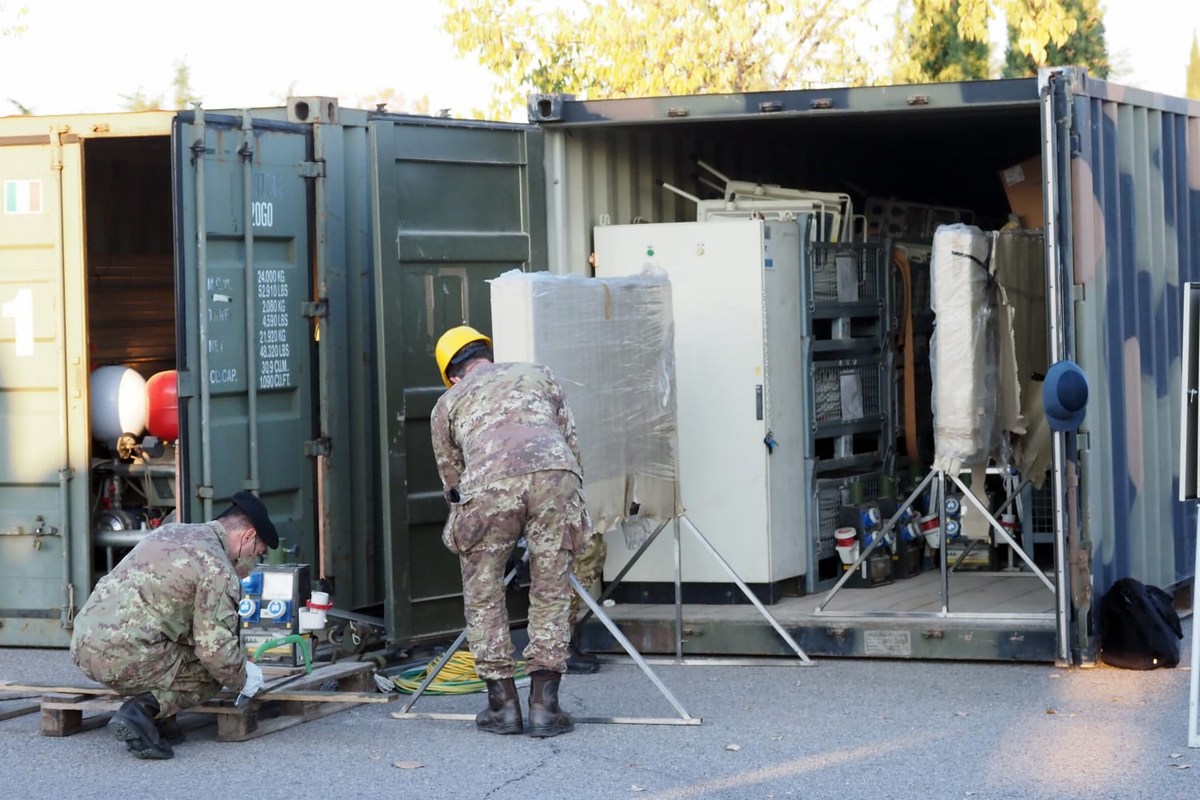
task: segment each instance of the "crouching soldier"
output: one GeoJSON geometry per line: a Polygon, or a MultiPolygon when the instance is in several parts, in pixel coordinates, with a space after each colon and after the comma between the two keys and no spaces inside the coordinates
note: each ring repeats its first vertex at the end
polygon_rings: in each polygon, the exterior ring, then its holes
{"type": "Polygon", "coordinates": [[[96,587],[76,618],[70,653],[84,674],[128,697],[107,727],[139,759],[169,759],[183,736],[176,720],[177,711],[205,702],[227,686],[251,697],[263,687],[262,669],[247,659],[239,646],[237,608],[240,596],[240,578],[248,575],[261,555],[279,543],[277,533],[261,500],[247,491],[233,496],[233,505],[212,522],[197,524],[166,524],[146,536],[96,587]]]}

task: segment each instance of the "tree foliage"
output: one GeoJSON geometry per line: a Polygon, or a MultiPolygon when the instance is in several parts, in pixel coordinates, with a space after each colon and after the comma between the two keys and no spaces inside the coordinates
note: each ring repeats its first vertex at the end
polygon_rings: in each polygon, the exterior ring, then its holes
{"type": "Polygon", "coordinates": [[[145,93],[143,87],[139,86],[133,93],[120,93],[120,106],[122,110],[135,112],[160,109],[163,105],[163,95],[150,96],[145,93]]]}
{"type": "Polygon", "coordinates": [[[1200,100],[1200,44],[1198,44],[1196,36],[1194,34],[1192,47],[1186,75],[1186,87],[1185,92],[1186,96],[1193,99],[1200,100]]]}
{"type": "Polygon", "coordinates": [[[936,0],[914,0],[912,17],[906,21],[900,18],[897,24],[905,33],[894,40],[899,44],[899,51],[894,54],[893,80],[898,83],[917,83],[982,79],[988,77],[989,46],[986,42],[965,39],[959,32],[959,9],[953,5],[938,9],[936,0]]]}
{"type": "Polygon", "coordinates": [[[185,59],[174,63],[174,76],[172,80],[172,87],[174,99],[173,109],[186,109],[200,99],[193,89],[190,82],[190,70],[185,59]]]}
{"type": "Polygon", "coordinates": [[[1017,29],[1014,41],[1016,50],[1029,56],[1035,63],[1046,64],[1048,46],[1052,43],[1061,47],[1077,27],[1077,20],[1067,10],[1070,0],[929,0],[930,7],[941,11],[957,5],[959,15],[958,32],[966,40],[988,42],[988,26],[994,12],[998,10],[1017,29]]]}
{"type": "Polygon", "coordinates": [[[147,94],[143,87],[139,86],[134,92],[120,95],[122,109],[128,111],[142,111],[168,108],[175,109],[185,109],[200,99],[193,89],[190,82],[190,69],[184,59],[173,64],[173,76],[170,84],[171,88],[172,101],[170,105],[164,103],[164,96],[162,92],[152,96],[147,94]]]}
{"type": "MultiPolygon", "coordinates": [[[[27,29],[22,20],[27,10],[24,6],[11,12],[8,6],[0,0],[0,38],[19,36],[27,29]]],[[[12,98],[7,98],[7,102],[16,109],[19,115],[27,116],[33,114],[33,109],[12,98]]]]}
{"type": "Polygon", "coordinates": [[[26,26],[23,21],[23,19],[27,11],[27,7],[20,7],[10,11],[8,4],[0,1],[0,38],[11,36],[18,36],[26,30],[26,26]]]}
{"type": "Polygon", "coordinates": [[[529,92],[567,92],[585,98],[779,90],[825,84],[856,85],[872,77],[866,56],[855,49],[852,34],[856,25],[866,24],[866,4],[829,0],[560,0],[550,8],[536,0],[446,0],[445,27],[460,55],[472,54],[499,79],[491,113],[522,107],[529,92]]]}
{"type": "Polygon", "coordinates": [[[1038,63],[1028,54],[1021,51],[1017,45],[1019,34],[1019,21],[1009,18],[1007,27],[1009,44],[1006,52],[1003,77],[1018,77],[1036,75],[1039,66],[1063,66],[1078,65],[1087,66],[1091,75],[1106,79],[1111,71],[1102,12],[1099,7],[1099,0],[1064,0],[1064,8],[1075,22],[1075,28],[1061,44],[1051,41],[1046,47],[1046,58],[1038,63]]]}

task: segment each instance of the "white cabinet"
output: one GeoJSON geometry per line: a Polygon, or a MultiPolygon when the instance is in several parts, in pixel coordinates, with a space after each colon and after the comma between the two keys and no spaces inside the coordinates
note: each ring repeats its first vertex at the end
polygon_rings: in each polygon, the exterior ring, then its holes
{"type": "MultiPolygon", "coordinates": [[[[688,518],[748,584],[766,584],[805,574],[807,564],[804,383],[801,348],[800,267],[802,236],[797,222],[748,220],[711,222],[601,226],[595,229],[596,274],[601,277],[636,274],[649,264],[667,271],[672,284],[677,380],[681,498],[688,518]]],[[[626,582],[669,582],[674,580],[673,541],[668,527],[626,576],[626,582]]],[[[730,581],[726,573],[688,532],[682,532],[682,579],[689,583],[730,581]]],[[[610,533],[605,578],[612,580],[633,554],[618,531],[610,533]]]]}

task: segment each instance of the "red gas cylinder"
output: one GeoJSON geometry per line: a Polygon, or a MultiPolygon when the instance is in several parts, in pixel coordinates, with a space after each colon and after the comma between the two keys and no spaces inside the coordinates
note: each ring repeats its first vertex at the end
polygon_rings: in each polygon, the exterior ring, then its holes
{"type": "Polygon", "coordinates": [[[146,387],[149,407],[148,414],[147,429],[150,434],[164,440],[171,441],[178,439],[178,398],[177,375],[175,369],[154,374],[147,382],[146,387]]]}

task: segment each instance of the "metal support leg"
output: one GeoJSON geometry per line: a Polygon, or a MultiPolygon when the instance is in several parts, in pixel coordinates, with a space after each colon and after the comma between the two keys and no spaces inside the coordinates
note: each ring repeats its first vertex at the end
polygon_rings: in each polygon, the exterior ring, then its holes
{"type": "MultiPolygon", "coordinates": [[[[596,601],[574,575],[568,575],[570,585],[593,614],[597,617],[678,713],[680,721],[662,719],[609,717],[605,718],[577,718],[581,722],[598,722],[616,724],[674,724],[701,725],[701,719],[692,717],[670,691],[596,601]]],[[[472,714],[411,714],[410,710],[419,698],[427,689],[466,639],[468,632],[464,629],[427,675],[401,710],[393,714],[393,718],[467,719],[474,719],[472,714]]],[[[515,578],[517,570],[513,569],[505,576],[504,583],[505,588],[515,578]]],[[[652,535],[647,544],[666,526],[664,522],[652,535]]]]}
{"type": "MultiPolygon", "coordinates": [[[[637,550],[601,595],[599,601],[601,605],[611,596],[625,576],[633,567],[647,549],[651,546],[658,536],[672,520],[668,519],[659,524],[656,528],[637,550]]],[[[589,619],[592,613],[590,607],[577,622],[577,626],[581,625],[589,619]]]]}
{"type": "MultiPolygon", "coordinates": [[[[464,628],[452,644],[444,652],[433,668],[422,681],[409,700],[399,713],[404,714],[408,713],[413,706],[461,646],[467,638],[467,630],[464,628]]],[[[514,568],[507,573],[502,584],[506,589],[515,577],[518,569],[514,568]]]]}
{"type": "Polygon", "coordinates": [[[930,472],[897,510],[880,531],[873,541],[859,556],[848,569],[844,570],[843,574],[835,584],[827,593],[815,610],[817,614],[821,613],[837,593],[851,577],[853,573],[882,542],[887,531],[891,530],[902,515],[903,511],[909,508],[924,489],[933,479],[937,473],[930,472]]]}
{"type": "Polygon", "coordinates": [[[1056,590],[1055,586],[1036,565],[1024,551],[1018,547],[1016,542],[994,517],[965,486],[957,476],[949,475],[950,479],[964,492],[964,497],[969,500],[1013,550],[1017,551],[1019,556],[1032,571],[1053,594],[1056,590]]]}
{"type": "Polygon", "coordinates": [[[1191,625],[1192,649],[1190,684],[1188,743],[1188,748],[1200,748],[1200,732],[1198,728],[1200,712],[1200,625],[1197,625],[1197,617],[1195,611],[1200,608],[1200,513],[1198,513],[1196,535],[1197,546],[1193,584],[1193,612],[1191,625]]]}
{"type": "Polygon", "coordinates": [[[943,615],[949,614],[950,608],[949,598],[948,539],[946,532],[946,509],[945,472],[938,469],[935,473],[936,480],[930,496],[936,503],[939,524],[939,556],[941,611],[943,615]]]}
{"type": "Polygon", "coordinates": [[[579,582],[574,575],[570,575],[569,580],[574,590],[588,606],[609,632],[621,645],[626,652],[675,709],[682,719],[687,722],[694,720],[656,674],[633,645],[579,582]]]}
{"type": "Polygon", "coordinates": [[[727,562],[686,516],[682,520],[705,548],[718,562],[737,586],[788,645],[805,664],[809,666],[813,663],[796,642],[768,611],[727,562]]]}
{"type": "Polygon", "coordinates": [[[682,579],[681,574],[682,564],[680,525],[679,517],[675,517],[673,527],[674,551],[674,582],[675,604],[675,641],[676,661],[681,663],[683,659],[683,630],[682,607],[682,579]]]}

